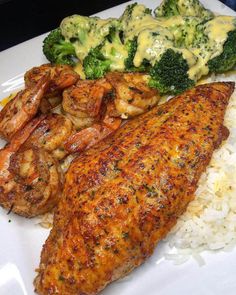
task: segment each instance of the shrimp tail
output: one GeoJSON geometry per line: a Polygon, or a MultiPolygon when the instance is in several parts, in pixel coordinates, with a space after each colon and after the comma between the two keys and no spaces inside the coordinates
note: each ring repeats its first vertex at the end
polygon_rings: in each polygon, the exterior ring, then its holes
{"type": "Polygon", "coordinates": [[[36,85],[21,91],[11,100],[10,100],[0,112],[0,136],[9,141],[11,140],[15,133],[22,129],[26,124],[34,118],[38,111],[40,103],[48,87],[50,80],[49,74],[47,74],[41,78],[36,85]]]}
{"type": "Polygon", "coordinates": [[[24,128],[19,130],[18,132],[14,134],[10,143],[6,145],[3,149],[0,149],[0,176],[7,171],[9,164],[10,158],[13,153],[17,152],[22,145],[28,138],[31,134],[37,127],[39,125],[41,121],[45,119],[45,115],[42,115],[30,121],[24,128]]]}
{"type": "Polygon", "coordinates": [[[110,135],[116,130],[118,129],[121,124],[122,119],[118,118],[113,118],[105,117],[105,120],[100,124],[94,124],[90,127],[84,129],[74,134],[69,137],[65,144],[65,149],[70,153],[80,152],[87,149],[91,147],[105,138],[110,135]]]}
{"type": "Polygon", "coordinates": [[[50,82],[50,77],[48,73],[44,75],[34,87],[30,90],[28,95],[26,95],[25,105],[22,107],[24,107],[24,111],[32,117],[33,116],[37,113],[38,109],[40,103],[42,98],[46,92],[50,82]]]}
{"type": "Polygon", "coordinates": [[[46,117],[46,115],[40,115],[40,116],[33,119],[22,129],[15,133],[11,140],[10,144],[8,145],[9,149],[13,152],[16,152],[20,147],[29,137],[32,133],[38,126],[46,117]]]}

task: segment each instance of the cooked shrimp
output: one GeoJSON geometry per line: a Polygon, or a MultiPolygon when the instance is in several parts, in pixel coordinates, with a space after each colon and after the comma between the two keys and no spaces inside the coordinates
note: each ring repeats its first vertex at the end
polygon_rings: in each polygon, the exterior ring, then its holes
{"type": "Polygon", "coordinates": [[[45,93],[48,87],[49,79],[48,75],[45,75],[39,80],[37,84],[33,86],[19,92],[13,99],[8,102],[0,112],[0,136],[9,141],[17,131],[24,127],[36,114],[38,110],[41,100],[45,93]]]}
{"type": "Polygon", "coordinates": [[[79,78],[79,76],[73,69],[73,68],[67,65],[61,65],[43,64],[43,65],[36,67],[34,67],[26,72],[24,76],[25,82],[26,87],[30,87],[35,85],[45,74],[49,74],[50,76],[51,81],[48,90],[47,94],[49,94],[59,90],[62,90],[76,83],[79,78]]]}
{"type": "MultiPolygon", "coordinates": [[[[113,133],[115,130],[108,127],[104,124],[94,124],[90,127],[88,127],[70,136],[65,145],[66,150],[71,153],[80,152],[84,150],[89,148],[105,138],[109,135],[113,133]]],[[[118,118],[114,118],[115,124],[115,125],[119,127],[122,120],[118,118]]]]}
{"type": "Polygon", "coordinates": [[[160,100],[160,96],[156,89],[152,89],[148,86],[147,81],[148,75],[141,73],[124,73],[112,72],[106,75],[107,82],[108,80],[114,88],[115,92],[115,97],[114,102],[117,110],[119,114],[126,118],[135,116],[140,114],[144,112],[154,106],[160,100]]]}
{"type": "Polygon", "coordinates": [[[66,148],[70,153],[75,152],[79,152],[90,147],[103,139],[118,129],[122,122],[121,118],[124,113],[127,117],[137,115],[142,113],[157,103],[160,97],[156,90],[149,88],[147,84],[147,76],[143,74],[139,73],[132,74],[128,73],[111,73],[106,76],[106,79],[102,79],[95,81],[80,81],[75,85],[64,91],[63,96],[63,109],[74,116],[89,118],[94,117],[93,123],[88,127],[70,136],[65,145],[66,148]],[[110,92],[114,95],[115,99],[108,99],[110,92]],[[103,117],[104,107],[106,110],[103,117]]]}
{"type": "Polygon", "coordinates": [[[58,65],[44,64],[38,67],[34,67],[25,73],[24,78],[26,87],[31,87],[35,85],[41,78],[44,74],[49,74],[51,80],[50,81],[49,87],[45,96],[41,102],[40,106],[40,110],[44,113],[48,112],[52,108],[56,106],[61,103],[62,97],[62,90],[76,83],[80,76],[73,70],[73,68],[67,65],[58,65]]]}
{"type": "MultiPolygon", "coordinates": [[[[156,104],[160,98],[157,91],[148,87],[147,82],[147,75],[139,73],[123,73],[113,72],[106,75],[106,85],[108,85],[109,92],[113,91],[113,95],[115,96],[114,100],[105,100],[105,106],[103,105],[106,109],[105,116],[101,119],[103,111],[101,105],[104,94],[101,89],[100,83],[97,84],[91,81],[88,85],[84,84],[85,90],[79,87],[73,86],[69,89],[65,90],[63,94],[63,101],[64,103],[67,99],[70,103],[69,107],[70,111],[73,107],[78,107],[78,103],[74,103],[73,97],[80,98],[81,91],[84,95],[85,105],[78,110],[77,108],[73,115],[81,116],[80,111],[85,112],[88,102],[93,102],[93,99],[99,98],[97,105],[94,103],[95,110],[100,111],[100,119],[95,121],[91,126],[80,131],[70,136],[65,145],[66,149],[70,152],[79,152],[90,147],[103,139],[118,129],[122,122],[121,118],[125,117],[126,118],[141,114],[156,104]],[[89,84],[93,86],[96,91],[89,90],[89,84]],[[95,94],[100,93],[100,96],[95,94]],[[112,84],[113,89],[111,87],[112,84]]],[[[94,113],[97,117],[97,112],[94,113]]],[[[86,114],[89,114],[88,110],[86,114]]],[[[104,83],[102,78],[102,83],[104,83]]],[[[92,113],[90,109],[90,114],[92,113]]]]}
{"type": "Polygon", "coordinates": [[[113,117],[111,115],[113,111],[113,105],[110,101],[106,107],[106,111],[104,117],[99,123],[95,123],[91,126],[84,129],[76,133],[71,135],[66,142],[65,145],[66,150],[70,153],[79,152],[89,148],[105,138],[119,128],[122,122],[121,118],[113,117]]]}
{"type": "Polygon", "coordinates": [[[44,118],[45,117],[40,117],[33,120],[13,136],[11,142],[4,148],[0,150],[0,205],[5,208],[20,215],[27,217],[32,217],[46,212],[50,210],[55,206],[59,199],[62,185],[62,176],[59,165],[53,157],[43,149],[34,148],[34,147],[29,148],[23,144],[31,134],[44,118]]]}
{"type": "Polygon", "coordinates": [[[42,148],[49,152],[56,158],[60,160],[66,156],[67,152],[64,147],[65,142],[74,130],[72,122],[63,115],[55,114],[49,114],[42,120],[38,126],[32,133],[29,137],[24,144],[24,146],[31,147],[42,148]]]}
{"type": "Polygon", "coordinates": [[[77,84],[70,87],[63,91],[63,97],[62,106],[66,116],[71,119],[77,128],[81,128],[89,126],[95,121],[100,114],[100,111],[103,100],[108,94],[112,89],[111,85],[104,79],[100,79],[96,80],[81,80],[77,82],[77,84]]]}

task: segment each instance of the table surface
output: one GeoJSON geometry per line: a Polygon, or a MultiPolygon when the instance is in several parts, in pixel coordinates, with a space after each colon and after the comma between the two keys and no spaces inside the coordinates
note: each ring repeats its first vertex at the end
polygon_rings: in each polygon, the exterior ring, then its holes
{"type": "MultiPolygon", "coordinates": [[[[42,34],[56,28],[64,17],[73,14],[90,15],[128,1],[122,0],[111,0],[89,1],[67,0],[62,0],[58,1],[50,0],[0,0],[0,35],[1,39],[0,46],[0,51],[1,51],[34,37],[42,34]]],[[[220,0],[224,3],[236,11],[236,0],[220,0]]]]}
{"type": "Polygon", "coordinates": [[[47,32],[57,27],[63,18],[72,14],[90,15],[128,1],[126,0],[105,0],[95,1],[63,0],[58,1],[50,0],[0,0],[0,51],[47,32]]]}

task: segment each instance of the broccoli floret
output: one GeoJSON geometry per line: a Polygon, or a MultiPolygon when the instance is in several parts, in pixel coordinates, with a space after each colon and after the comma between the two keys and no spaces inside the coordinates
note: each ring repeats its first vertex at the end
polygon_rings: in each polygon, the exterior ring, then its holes
{"type": "Polygon", "coordinates": [[[167,21],[163,20],[163,21],[162,25],[172,33],[174,37],[174,43],[175,47],[180,48],[189,48],[193,46],[194,46],[194,42],[199,42],[202,37],[204,33],[202,27],[206,21],[206,20],[199,17],[191,16],[171,16],[173,17],[167,19],[167,21]],[[170,23],[169,21],[171,18],[172,22],[170,23]]]}
{"type": "Polygon", "coordinates": [[[141,65],[139,67],[135,67],[133,61],[135,55],[137,50],[137,37],[134,37],[133,40],[129,40],[126,45],[128,52],[128,56],[125,60],[124,62],[125,66],[125,70],[129,72],[144,72],[149,70],[150,66],[150,62],[146,59],[143,60],[141,65]]]}
{"type": "Polygon", "coordinates": [[[62,34],[60,28],[57,28],[49,33],[49,35],[44,39],[43,44],[43,52],[48,60],[52,63],[61,64],[67,64],[72,66],[75,64],[75,60],[76,56],[75,49],[72,43],[65,41],[65,39],[62,34]]]}
{"type": "Polygon", "coordinates": [[[133,61],[135,54],[137,50],[137,37],[134,37],[134,39],[127,42],[128,56],[125,60],[124,62],[125,64],[125,69],[128,71],[133,71],[134,67],[133,61]]]}
{"type": "Polygon", "coordinates": [[[146,23],[150,21],[152,10],[141,4],[134,3],[127,6],[124,12],[120,18],[119,20],[120,22],[121,27],[124,32],[124,36],[125,42],[128,40],[132,40],[135,35],[136,34],[133,34],[135,30],[134,28],[139,27],[139,30],[143,30],[141,29],[146,26],[146,23]]]}
{"type": "Polygon", "coordinates": [[[123,37],[122,33],[123,33],[122,31],[118,29],[119,28],[115,26],[111,26],[109,30],[109,34],[107,35],[106,40],[107,41],[110,43],[114,43],[123,44],[123,37]]]}
{"type": "Polygon", "coordinates": [[[218,73],[222,73],[231,69],[236,65],[236,30],[235,30],[228,32],[228,37],[226,41],[223,46],[223,51],[220,55],[215,57],[208,62],[208,65],[210,72],[218,73]]]}
{"type": "Polygon", "coordinates": [[[81,63],[88,54],[91,48],[94,48],[98,46],[104,41],[106,37],[109,33],[112,26],[118,26],[119,22],[115,19],[110,18],[108,19],[101,19],[98,17],[89,17],[78,15],[74,15],[66,17],[61,23],[60,26],[63,35],[67,41],[72,43],[76,49],[76,54],[81,63]]]}
{"type": "Polygon", "coordinates": [[[104,40],[100,45],[90,50],[88,54],[83,61],[83,65],[85,74],[88,79],[94,79],[102,77],[109,71],[114,69],[119,70],[123,70],[125,66],[122,66],[122,59],[124,61],[127,55],[127,50],[122,42],[122,32],[117,27],[113,26],[109,29],[109,33],[104,40]],[[117,64],[121,65],[121,69],[117,68],[117,64]],[[117,63],[117,59],[119,59],[119,63],[117,63]]]}
{"type": "Polygon", "coordinates": [[[90,50],[88,55],[85,58],[83,62],[83,67],[86,78],[91,79],[95,79],[103,77],[107,71],[108,72],[110,69],[110,67],[111,61],[105,58],[103,54],[101,53],[101,49],[102,45],[100,45],[90,50]]]}
{"type": "Polygon", "coordinates": [[[204,6],[197,0],[184,0],[186,1],[178,0],[164,0],[159,7],[156,8],[154,12],[157,17],[168,17],[176,15],[189,16],[197,16],[208,19],[213,17],[214,16],[212,12],[204,8],[204,6]]]}
{"type": "Polygon", "coordinates": [[[140,19],[144,16],[146,15],[150,15],[152,14],[152,10],[141,4],[138,4],[136,1],[135,3],[128,5],[127,6],[122,15],[120,18],[121,23],[124,22],[122,23],[128,24],[131,19],[135,18],[140,19]]]}
{"type": "Polygon", "coordinates": [[[135,2],[135,3],[128,5],[120,18],[120,21],[126,24],[128,24],[131,19],[135,18],[142,19],[143,16],[147,15],[151,15],[152,11],[152,10],[141,4],[139,4],[135,2]]]}
{"type": "Polygon", "coordinates": [[[176,15],[180,15],[180,13],[177,6],[177,1],[175,0],[166,0],[162,2],[161,5],[154,10],[154,13],[157,17],[162,16],[167,17],[176,15]]]}
{"type": "Polygon", "coordinates": [[[186,61],[180,52],[177,52],[172,49],[167,49],[162,55],[159,61],[156,62],[154,66],[150,70],[150,74],[151,78],[149,81],[149,86],[155,88],[159,90],[161,94],[169,93],[170,94],[176,94],[180,93],[194,85],[194,81],[189,78],[188,73],[189,67],[186,61]]]}
{"type": "Polygon", "coordinates": [[[135,7],[136,6],[138,5],[136,1],[135,3],[128,5],[127,6],[124,12],[123,13],[122,17],[120,18],[127,18],[127,19],[131,18],[133,11],[135,7]]]}

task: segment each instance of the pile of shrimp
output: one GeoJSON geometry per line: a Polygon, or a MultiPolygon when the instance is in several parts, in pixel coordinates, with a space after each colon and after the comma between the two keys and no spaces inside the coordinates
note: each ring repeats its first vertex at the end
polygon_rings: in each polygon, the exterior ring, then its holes
{"type": "Polygon", "coordinates": [[[25,88],[17,93],[4,107],[0,112],[0,136],[7,141],[6,146],[0,150],[0,205],[6,209],[22,216],[31,217],[49,212],[55,207],[60,198],[63,185],[64,173],[62,166],[63,161],[72,155],[77,155],[112,134],[126,120],[145,112],[158,103],[160,97],[155,89],[150,89],[147,85],[147,75],[140,73],[109,73],[103,78],[96,80],[82,80],[76,72],[70,66],[45,64],[38,67],[34,67],[25,73],[25,88]]]}

